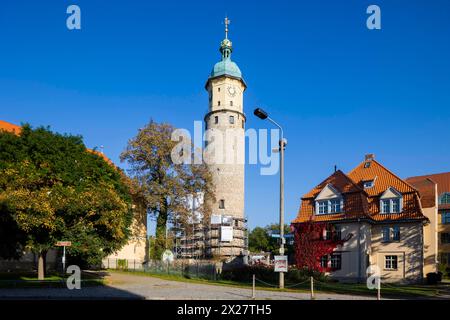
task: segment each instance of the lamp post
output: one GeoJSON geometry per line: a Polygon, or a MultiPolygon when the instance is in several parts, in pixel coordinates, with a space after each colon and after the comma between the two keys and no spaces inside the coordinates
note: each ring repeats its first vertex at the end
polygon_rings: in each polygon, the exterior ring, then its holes
{"type": "MultiPolygon", "coordinates": [[[[280,247],[279,251],[280,255],[284,255],[284,244],[285,240],[284,235],[284,150],[287,143],[284,137],[282,128],[279,124],[269,117],[267,112],[260,108],[256,108],[254,111],[254,115],[263,120],[268,120],[277,127],[279,128],[280,132],[279,150],[280,154],[280,201],[279,205],[280,213],[279,219],[280,229],[280,247]]],[[[284,273],[279,271],[279,285],[280,289],[284,289],[284,273]]]]}

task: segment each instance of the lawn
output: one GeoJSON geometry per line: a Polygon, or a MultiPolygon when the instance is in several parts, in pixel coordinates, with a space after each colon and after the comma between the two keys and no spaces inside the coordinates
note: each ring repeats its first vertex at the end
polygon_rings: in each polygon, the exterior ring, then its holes
{"type": "MultiPolygon", "coordinates": [[[[2,272],[0,275],[0,288],[66,288],[66,284],[67,276],[56,273],[48,273],[44,280],[38,280],[37,272],[2,272]]],[[[81,280],[84,286],[104,285],[104,280],[98,276],[87,273],[82,273],[81,280]]]]}
{"type": "MultiPolygon", "coordinates": [[[[420,285],[404,285],[382,284],[381,289],[381,294],[382,298],[396,298],[400,299],[404,298],[415,299],[419,299],[436,298],[441,290],[442,286],[420,285]]],[[[251,281],[247,282],[240,282],[225,280],[209,280],[197,278],[187,278],[181,275],[175,274],[153,273],[141,271],[127,271],[109,270],[109,271],[125,273],[141,276],[154,277],[167,280],[214,285],[218,285],[238,287],[250,289],[252,285],[251,281]]],[[[315,282],[314,287],[315,293],[329,293],[344,294],[368,296],[373,297],[377,297],[377,291],[368,289],[365,283],[354,284],[352,283],[326,282],[315,282]]],[[[286,289],[280,290],[286,292],[310,292],[310,281],[291,288],[288,287],[296,284],[286,283],[286,289]]],[[[271,285],[262,283],[257,280],[256,287],[257,290],[262,290],[279,291],[280,289],[276,288],[275,284],[271,285]]]]}

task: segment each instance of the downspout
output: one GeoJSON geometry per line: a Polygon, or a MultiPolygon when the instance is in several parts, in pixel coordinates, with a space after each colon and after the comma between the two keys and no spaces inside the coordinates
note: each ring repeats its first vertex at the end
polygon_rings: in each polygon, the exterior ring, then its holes
{"type": "Polygon", "coordinates": [[[361,227],[360,218],[358,218],[358,235],[357,241],[358,253],[357,258],[358,256],[358,283],[362,282],[361,281],[361,229],[360,231],[361,227]]]}

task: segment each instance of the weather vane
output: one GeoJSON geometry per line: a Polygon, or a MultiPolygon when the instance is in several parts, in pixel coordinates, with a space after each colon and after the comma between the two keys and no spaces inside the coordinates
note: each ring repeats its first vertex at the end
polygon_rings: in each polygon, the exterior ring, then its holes
{"type": "Polygon", "coordinates": [[[231,22],[228,18],[227,16],[224,21],[225,25],[225,38],[228,39],[228,27],[231,22]]]}

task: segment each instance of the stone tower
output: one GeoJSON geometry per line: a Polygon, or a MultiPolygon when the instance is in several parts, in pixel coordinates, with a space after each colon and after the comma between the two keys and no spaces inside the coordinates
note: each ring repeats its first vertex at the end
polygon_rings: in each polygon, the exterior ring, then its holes
{"type": "Polygon", "coordinates": [[[244,210],[244,190],[245,133],[244,135],[246,118],[243,109],[243,96],[246,86],[239,68],[236,63],[231,60],[232,43],[228,38],[228,30],[229,20],[225,18],[225,38],[220,45],[221,60],[216,63],[206,83],[205,87],[209,94],[209,106],[208,111],[204,118],[207,141],[205,145],[208,156],[206,158],[212,172],[215,189],[216,200],[212,205],[212,213],[216,218],[209,227],[206,238],[206,248],[207,254],[216,256],[233,257],[246,253],[247,234],[244,210]],[[222,222],[216,221],[220,214],[222,222]],[[229,235],[233,235],[230,241],[229,235]]]}

